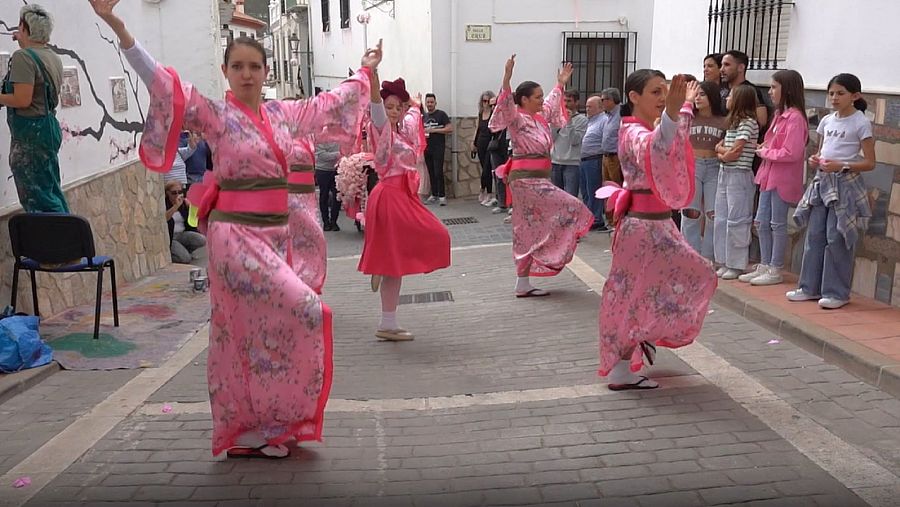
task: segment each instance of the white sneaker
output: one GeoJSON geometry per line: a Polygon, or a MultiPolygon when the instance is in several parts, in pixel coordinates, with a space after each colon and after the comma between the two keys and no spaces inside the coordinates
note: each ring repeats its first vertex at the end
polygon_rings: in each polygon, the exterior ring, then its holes
{"type": "Polygon", "coordinates": [[[503,208],[498,207],[494,207],[492,210],[492,214],[499,214],[504,213],[507,211],[503,208]]]}
{"type": "Polygon", "coordinates": [[[813,300],[821,298],[817,295],[810,295],[798,288],[790,291],[786,292],[786,297],[789,301],[798,302],[813,300]]]}
{"type": "Polygon", "coordinates": [[[773,266],[767,266],[766,272],[750,281],[750,284],[754,286],[766,286],[779,284],[783,282],[783,277],[781,273],[781,268],[771,267],[773,266]]]}
{"type": "Polygon", "coordinates": [[[436,201],[437,203],[437,198],[434,196],[430,196],[425,200],[425,204],[434,204],[436,201]]]}
{"type": "Polygon", "coordinates": [[[827,297],[819,299],[818,304],[821,308],[826,309],[838,309],[844,306],[850,302],[847,300],[842,300],[835,298],[827,297]]]}
{"type": "Polygon", "coordinates": [[[724,280],[734,280],[739,278],[742,273],[740,270],[728,268],[722,275],[721,278],[724,280]]]}
{"type": "Polygon", "coordinates": [[[445,197],[441,197],[440,199],[439,197],[439,205],[442,206],[446,206],[447,204],[447,200],[445,197]]]}
{"type": "Polygon", "coordinates": [[[716,276],[720,278],[724,275],[727,270],[728,272],[728,268],[724,266],[721,266],[716,272],[716,276]]]}
{"type": "Polygon", "coordinates": [[[498,200],[495,198],[491,198],[486,201],[485,200],[484,206],[489,207],[494,207],[498,205],[498,200]]]}
{"type": "Polygon", "coordinates": [[[739,276],[738,279],[741,282],[748,283],[757,278],[764,275],[768,272],[768,267],[762,264],[758,264],[754,270],[750,272],[745,273],[739,276]]]}

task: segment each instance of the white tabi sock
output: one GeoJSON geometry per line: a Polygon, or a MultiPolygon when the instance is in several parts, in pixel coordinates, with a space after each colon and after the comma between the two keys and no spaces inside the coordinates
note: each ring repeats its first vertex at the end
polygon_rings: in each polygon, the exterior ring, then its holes
{"type": "Polygon", "coordinates": [[[526,276],[527,277],[517,277],[515,289],[516,293],[523,294],[533,289],[530,283],[530,277],[526,276]]]}
{"type": "Polygon", "coordinates": [[[382,316],[381,321],[379,328],[381,330],[395,330],[399,328],[396,316],[396,312],[382,312],[382,316]]]}
{"type": "Polygon", "coordinates": [[[630,371],[630,360],[620,359],[612,369],[607,378],[610,384],[629,384],[637,382],[640,378],[640,376],[630,371]]]}

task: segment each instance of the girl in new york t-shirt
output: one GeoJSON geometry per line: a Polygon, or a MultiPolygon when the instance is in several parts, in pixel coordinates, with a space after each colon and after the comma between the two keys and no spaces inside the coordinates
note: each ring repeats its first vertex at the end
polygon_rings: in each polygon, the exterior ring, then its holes
{"type": "Polygon", "coordinates": [[[828,309],[840,308],[849,302],[855,248],[860,231],[864,231],[871,215],[866,188],[860,173],[872,170],[876,163],[872,126],[864,114],[867,104],[861,97],[861,83],[853,74],[838,74],[828,84],[828,97],[835,112],[823,118],[817,129],[820,138],[818,152],[809,158],[810,167],[819,167],[814,179],[808,186],[794,215],[795,223],[808,228],[799,284],[799,288],[788,292],[785,296],[792,301],[803,301],[817,299],[820,307],[828,309]]]}

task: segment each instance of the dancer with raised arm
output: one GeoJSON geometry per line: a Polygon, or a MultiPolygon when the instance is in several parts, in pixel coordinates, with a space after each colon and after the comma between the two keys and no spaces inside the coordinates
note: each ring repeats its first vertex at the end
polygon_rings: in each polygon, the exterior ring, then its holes
{"type": "Polygon", "coordinates": [[[375,334],[380,340],[395,341],[410,341],[415,336],[398,324],[396,314],[403,276],[427,273],[450,266],[450,236],[446,228],[422,203],[418,196],[419,176],[417,165],[423,156],[425,147],[424,127],[421,117],[420,103],[411,102],[402,77],[390,82],[383,82],[379,90],[377,71],[371,82],[371,118],[368,130],[369,147],[375,151],[375,168],[380,180],[369,196],[365,211],[366,228],[362,255],[358,268],[363,274],[372,275],[372,290],[380,290],[382,306],[382,319],[375,334]]]}
{"type": "Polygon", "coordinates": [[[512,199],[513,251],[517,274],[515,293],[518,298],[550,295],[547,291],[533,287],[530,282],[530,276],[555,276],[573,259],[577,240],[588,232],[593,222],[593,215],[582,202],[554,185],[550,180],[552,137],[550,126],[561,127],[567,123],[568,115],[563,104],[564,87],[572,75],[573,67],[567,62],[558,73],[557,84],[545,99],[541,85],[532,81],[522,82],[513,93],[510,83],[515,65],[515,54],[506,63],[501,91],[489,123],[491,131],[497,132],[506,128],[513,145],[513,154],[507,163],[497,169],[497,175],[505,180],[509,190],[507,200],[512,199]]]}
{"type": "Polygon", "coordinates": [[[618,149],[624,177],[624,189],[604,187],[598,191],[598,198],[609,198],[607,208],[613,208],[616,225],[612,249],[612,264],[603,291],[600,307],[600,375],[609,377],[609,389],[616,390],[657,388],[658,384],[647,377],[637,375],[645,355],[649,365],[654,363],[656,346],[675,348],[690,344],[699,333],[711,298],[716,288],[716,277],[711,263],[694,250],[684,239],[671,218],[671,209],[683,209],[691,203],[694,192],[694,160],[689,141],[694,102],[700,88],[696,81],[686,84],[684,77],[678,74],[672,79],[671,89],[667,90],[664,75],[656,70],[642,69],[632,73],[626,80],[625,93],[629,101],[623,110],[618,149]]]}
{"type": "Polygon", "coordinates": [[[224,100],[208,99],[171,69],[162,67],[132,36],[114,10],[118,0],[89,0],[93,9],[113,30],[127,59],[150,90],[150,104],[140,149],[141,160],[151,170],[162,172],[170,167],[182,128],[203,133],[214,154],[215,171],[207,174],[202,200],[189,195],[199,205],[201,222],[208,230],[211,319],[209,334],[208,379],[213,426],[212,451],[215,456],[227,450],[229,456],[284,458],[291,452],[284,444],[290,441],[321,440],[323,415],[331,383],[331,313],[313,290],[296,275],[287,261],[291,242],[288,220],[288,156],[292,152],[294,140],[313,134],[317,139],[342,141],[346,131],[354,132],[366,107],[370,75],[381,60],[381,46],[364,54],[360,71],[330,92],[302,101],[261,101],[261,89],[267,73],[265,50],[256,40],[240,37],[229,44],[222,69],[231,89],[224,100]]]}

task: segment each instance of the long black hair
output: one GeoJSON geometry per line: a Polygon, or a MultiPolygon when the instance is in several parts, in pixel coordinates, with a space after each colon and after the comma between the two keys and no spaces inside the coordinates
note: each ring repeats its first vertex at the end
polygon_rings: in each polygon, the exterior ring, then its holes
{"type": "MultiPolygon", "coordinates": [[[[722,100],[720,92],[720,87],[718,83],[709,81],[703,81],[698,84],[707,98],[713,115],[723,117],[727,115],[722,100]]],[[[698,111],[695,105],[695,113],[698,111]]]]}
{"type": "MultiPolygon", "coordinates": [[[[833,77],[829,82],[827,88],[831,88],[832,84],[837,84],[843,86],[849,93],[861,93],[861,83],[858,77],[852,74],[846,73],[842,73],[833,77]]],[[[852,103],[856,109],[860,111],[865,112],[867,108],[867,103],[863,98],[859,98],[852,103]]]]}
{"type": "MultiPolygon", "coordinates": [[[[652,69],[640,69],[631,73],[627,78],[625,82],[623,97],[627,100],[631,91],[635,91],[637,94],[642,95],[645,87],[650,80],[655,77],[666,79],[665,74],[658,70],[652,69]]],[[[621,112],[622,117],[633,115],[633,106],[629,101],[622,105],[621,112]]]]}

